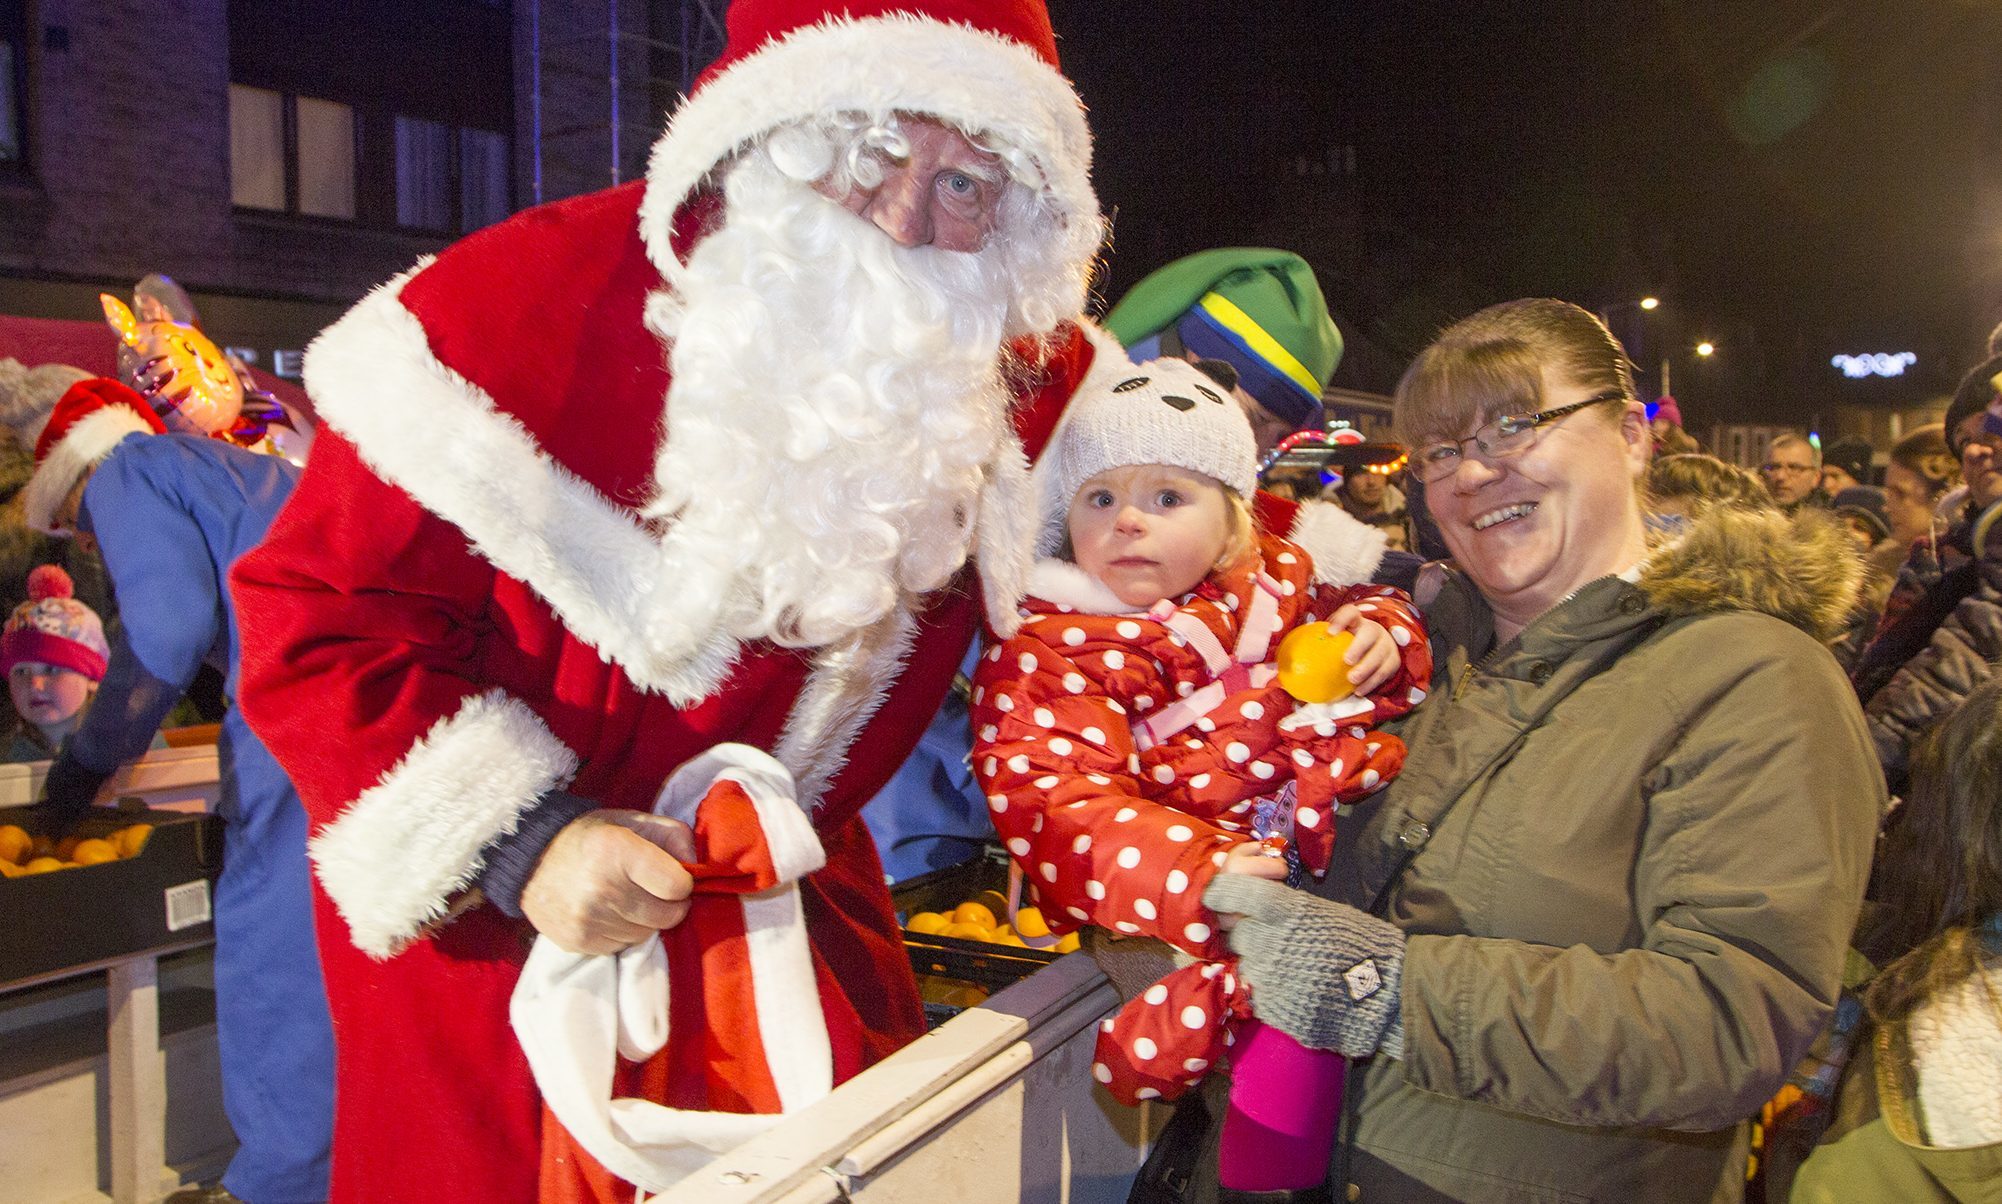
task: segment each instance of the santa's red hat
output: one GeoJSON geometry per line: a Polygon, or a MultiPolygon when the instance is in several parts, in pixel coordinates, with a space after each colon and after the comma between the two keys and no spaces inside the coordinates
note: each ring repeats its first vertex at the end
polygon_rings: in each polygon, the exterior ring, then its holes
{"type": "Polygon", "coordinates": [[[675,213],[716,167],[778,127],[847,112],[880,115],[901,112],[930,115],[966,131],[993,135],[1026,154],[1041,176],[1041,193],[1072,245],[1065,250],[1088,263],[1102,235],[1097,202],[1089,181],[1090,138],[1081,101],[1059,68],[1054,35],[1043,0],[734,0],[727,14],[728,47],[700,79],[652,150],[641,220],[649,258],[671,280],[679,266],[670,243],[675,213]]]}
{"type": "Polygon", "coordinates": [[[54,515],[78,481],[128,435],[165,433],[166,427],[140,394],[114,379],[94,377],[74,383],[57,402],[35,445],[35,471],[23,491],[24,520],[34,529],[55,535],[63,533],[54,522],[54,515]]]}

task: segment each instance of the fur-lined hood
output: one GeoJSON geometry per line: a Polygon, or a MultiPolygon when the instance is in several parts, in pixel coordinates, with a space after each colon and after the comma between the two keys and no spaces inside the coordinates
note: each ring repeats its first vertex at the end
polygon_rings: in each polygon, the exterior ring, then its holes
{"type": "Polygon", "coordinates": [[[1805,506],[1792,515],[1772,510],[1717,505],[1692,521],[1684,534],[1654,550],[1638,583],[1655,605],[1668,614],[1677,616],[1726,611],[1750,611],[1772,615],[1825,642],[1840,635],[1858,598],[1865,567],[1837,518],[1827,512],[1805,506]]]}

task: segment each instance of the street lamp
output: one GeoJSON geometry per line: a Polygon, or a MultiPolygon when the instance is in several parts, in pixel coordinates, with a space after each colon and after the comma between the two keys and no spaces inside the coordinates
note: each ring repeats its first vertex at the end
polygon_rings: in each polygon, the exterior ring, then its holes
{"type": "MultiPolygon", "coordinates": [[[[1670,393],[1670,377],[1671,371],[1670,358],[1665,355],[1661,362],[1660,374],[1661,378],[1661,390],[1664,396],[1670,393]]],[[[1716,350],[1715,344],[1707,339],[1694,345],[1693,351],[1698,357],[1707,359],[1715,354],[1716,350]]]]}
{"type": "Polygon", "coordinates": [[[1659,307],[1661,303],[1659,299],[1653,296],[1648,296],[1641,299],[1638,303],[1639,307],[1644,310],[1651,311],[1659,307]]]}

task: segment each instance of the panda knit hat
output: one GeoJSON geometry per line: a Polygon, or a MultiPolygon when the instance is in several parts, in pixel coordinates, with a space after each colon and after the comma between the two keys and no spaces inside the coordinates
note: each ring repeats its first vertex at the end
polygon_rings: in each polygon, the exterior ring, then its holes
{"type": "Polygon", "coordinates": [[[1038,556],[1052,556],[1063,541],[1070,504],[1080,488],[1091,477],[1114,468],[1158,463],[1207,475],[1248,501],[1257,487],[1257,444],[1244,412],[1226,388],[1186,361],[1166,357],[1137,366],[1106,390],[1074,398],[1061,430],[1034,470],[1043,523],[1037,546],[1038,556]]]}

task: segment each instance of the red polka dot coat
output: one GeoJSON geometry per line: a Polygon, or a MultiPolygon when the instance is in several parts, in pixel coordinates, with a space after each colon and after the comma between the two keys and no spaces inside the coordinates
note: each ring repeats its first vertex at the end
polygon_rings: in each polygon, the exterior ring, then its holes
{"type": "Polygon", "coordinates": [[[1263,799],[1291,809],[1303,861],[1317,873],[1326,867],[1335,809],[1373,793],[1394,777],[1405,755],[1401,740],[1371,729],[1422,701],[1432,664],[1423,624],[1406,596],[1391,587],[1316,583],[1309,553],[1282,538],[1265,537],[1257,560],[1213,575],[1187,597],[1135,613],[1074,565],[1052,560],[1037,565],[1019,634],[987,651],[978,669],[973,697],[973,763],[999,834],[1021,867],[1052,930],[1060,934],[1092,923],[1121,934],[1157,937],[1199,959],[1134,999],[1101,1034],[1095,1074],[1121,1099],[1170,1098],[1198,1080],[1229,1044],[1227,1020],[1250,1009],[1227,946],[1200,895],[1233,846],[1258,839],[1251,829],[1263,799]],[[1311,708],[1295,702],[1276,682],[1276,651],[1282,634],[1350,603],[1389,630],[1403,651],[1400,670],[1371,696],[1311,708]]]}

